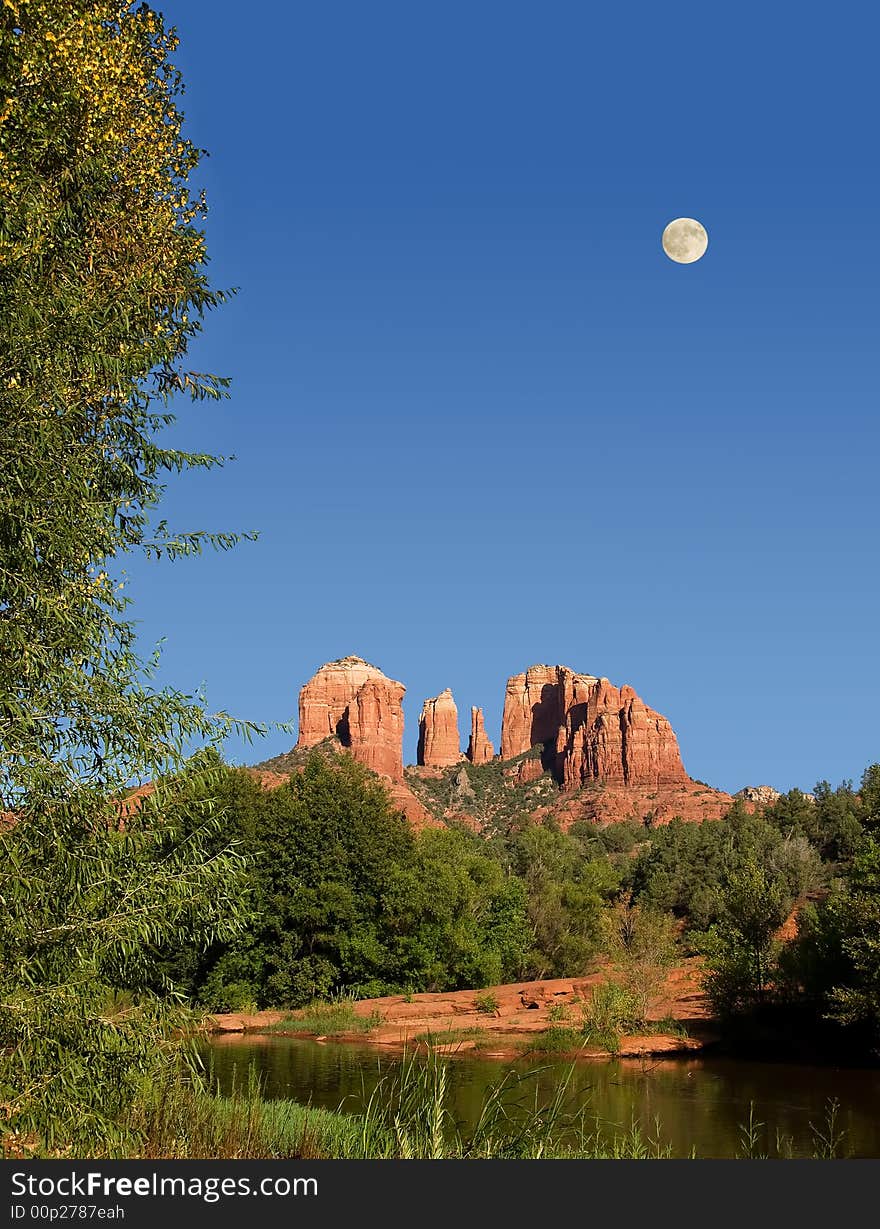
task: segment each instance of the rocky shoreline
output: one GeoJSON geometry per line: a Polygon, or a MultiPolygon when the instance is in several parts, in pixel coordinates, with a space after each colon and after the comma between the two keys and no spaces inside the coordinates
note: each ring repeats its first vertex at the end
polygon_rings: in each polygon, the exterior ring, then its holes
{"type": "MultiPolygon", "coordinates": [[[[484,1057],[515,1057],[522,1052],[524,1040],[532,1053],[541,1053],[541,1038],[555,1029],[576,1029],[581,1021],[579,1006],[607,975],[598,972],[582,978],[529,981],[463,991],[386,996],[352,1003],[352,1013],[364,1026],[324,1034],[309,1027],[297,1027],[298,1013],[275,1010],[250,1013],[223,1013],[209,1017],[204,1027],[214,1041],[238,1042],[242,1036],[266,1034],[351,1042],[386,1048],[403,1048],[417,1043],[440,1053],[477,1051],[484,1057]]],[[[718,1040],[700,982],[698,962],[692,960],[671,970],[663,995],[651,1006],[650,1021],[675,1020],[677,1031],[648,1031],[620,1037],[614,1052],[620,1058],[672,1057],[701,1051],[718,1040]]],[[[583,1044],[573,1045],[570,1052],[584,1058],[607,1058],[610,1050],[585,1039],[583,1044]]],[[[552,1052],[561,1053],[557,1043],[552,1052]]]]}

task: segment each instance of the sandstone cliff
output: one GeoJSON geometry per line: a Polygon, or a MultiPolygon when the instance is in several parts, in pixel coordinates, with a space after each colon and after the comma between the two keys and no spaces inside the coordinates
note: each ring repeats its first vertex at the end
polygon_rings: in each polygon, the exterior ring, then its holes
{"type": "Polygon", "coordinates": [[[351,656],[323,665],[301,690],[299,701],[299,736],[296,749],[305,749],[333,737],[360,762],[377,773],[398,782],[403,780],[402,745],[404,719],[402,705],[405,687],[358,657],[351,656]]]}
{"type": "Polygon", "coordinates": [[[533,746],[555,739],[563,719],[559,691],[559,667],[535,665],[529,668],[525,673],[511,677],[507,684],[503,711],[500,755],[502,760],[510,760],[527,751],[533,746]]]}
{"type": "Polygon", "coordinates": [[[509,760],[541,744],[545,747],[544,767],[551,769],[565,789],[575,789],[594,780],[636,787],[669,785],[688,781],[674,732],[665,717],[646,706],[631,687],[616,688],[606,679],[575,672],[566,667],[541,665],[508,679],[502,727],[501,759],[509,760]]]}
{"type": "MultiPolygon", "coordinates": [[[[347,657],[323,666],[300,692],[300,732],[296,750],[258,767],[272,775],[296,770],[304,750],[331,739],[367,767],[387,778],[392,797],[415,825],[463,820],[478,829],[488,824],[503,826],[518,816],[554,817],[564,829],[579,819],[602,824],[627,819],[662,825],[675,816],[698,821],[720,817],[732,804],[731,796],[690,779],[684,770],[675,734],[666,718],[646,705],[631,687],[616,687],[607,679],[574,671],[564,666],[536,665],[508,680],[504,704],[500,772],[489,766],[494,757],[480,708],[473,708],[466,762],[461,754],[456,705],[449,689],[424,703],[419,724],[418,766],[402,771],[403,686],[360,658],[347,657]]],[[[747,807],[755,808],[760,790],[744,792],[747,807]]]]}
{"type": "Polygon", "coordinates": [[[494,747],[486,735],[482,709],[478,707],[471,707],[471,731],[466,756],[473,764],[478,765],[491,761],[494,757],[494,747]]]}
{"type": "Polygon", "coordinates": [[[458,724],[458,713],[451,690],[447,688],[436,697],[424,701],[419,723],[419,736],[417,754],[417,765],[429,767],[446,767],[461,760],[460,739],[458,724]]]}

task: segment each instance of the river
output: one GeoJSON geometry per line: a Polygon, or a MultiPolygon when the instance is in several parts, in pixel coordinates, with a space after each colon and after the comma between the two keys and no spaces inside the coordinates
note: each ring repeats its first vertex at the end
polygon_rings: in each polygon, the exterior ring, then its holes
{"type": "MultiPolygon", "coordinates": [[[[880,1158],[880,1071],[710,1057],[641,1062],[580,1060],[575,1063],[555,1059],[503,1060],[466,1053],[447,1056],[451,1111],[464,1131],[475,1122],[487,1092],[511,1071],[518,1080],[517,1095],[533,1104],[548,1104],[561,1080],[569,1078],[568,1109],[583,1110],[606,1137],[628,1130],[634,1119],[651,1135],[659,1121],[659,1134],[675,1156],[734,1157],[745,1151],[743,1127],[753,1118],[759,1155],[814,1156],[817,1131],[825,1132],[830,1101],[838,1101],[837,1129],[843,1136],[837,1155],[880,1158]]],[[[400,1062],[400,1055],[365,1045],[309,1041],[284,1036],[217,1040],[207,1048],[218,1087],[225,1092],[246,1079],[249,1067],[259,1074],[265,1097],[290,1099],[328,1109],[356,1113],[381,1077],[400,1062]]]]}

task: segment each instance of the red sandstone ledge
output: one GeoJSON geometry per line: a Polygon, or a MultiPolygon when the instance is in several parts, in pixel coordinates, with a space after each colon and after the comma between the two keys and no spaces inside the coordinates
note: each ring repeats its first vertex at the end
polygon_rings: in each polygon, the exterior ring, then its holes
{"type": "MultiPolygon", "coordinates": [[[[554,1024],[578,1026],[580,1001],[587,999],[593,987],[606,979],[606,971],[599,970],[587,976],[574,979],[549,979],[493,986],[479,990],[389,996],[359,1001],[353,1005],[356,1014],[366,1019],[377,1012],[382,1022],[368,1033],[354,1032],[335,1034],[332,1039],[385,1047],[403,1047],[428,1034],[438,1035],[438,1043],[431,1048],[440,1053],[457,1053],[477,1048],[477,1040],[466,1037],[447,1042],[439,1036],[453,1030],[480,1030],[479,1047],[482,1056],[516,1057],[522,1039],[545,1031],[554,1024]],[[498,1006],[490,1013],[480,1009],[477,1002],[493,998],[498,1006]],[[569,1021],[559,1019],[560,1008],[568,1009],[569,1021]]],[[[691,959],[671,970],[663,992],[652,1005],[651,1020],[674,1019],[685,1025],[691,1024],[699,1035],[680,1036],[666,1033],[632,1035],[621,1038],[618,1057],[673,1056],[701,1051],[713,1039],[707,1001],[701,987],[699,959],[691,959]]],[[[300,1036],[325,1041],[328,1037],[296,1028],[296,1012],[264,1011],[251,1014],[231,1013],[210,1016],[205,1029],[232,1042],[246,1033],[300,1036]]],[[[607,1051],[592,1045],[579,1048],[571,1052],[585,1058],[607,1058],[607,1051]]]]}

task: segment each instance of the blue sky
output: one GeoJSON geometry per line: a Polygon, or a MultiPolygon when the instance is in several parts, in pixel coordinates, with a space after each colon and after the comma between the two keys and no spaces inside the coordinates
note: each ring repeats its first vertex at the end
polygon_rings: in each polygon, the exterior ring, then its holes
{"type": "MultiPolygon", "coordinates": [[[[421,700],[451,685],[465,726],[470,704],[480,704],[497,745],[505,678],[535,662],[561,663],[631,685],[674,723],[689,772],[725,789],[766,782],[781,788],[855,776],[880,756],[880,616],[877,335],[880,258],[873,57],[880,19],[868,3],[838,5],[834,18],[803,5],[609,5],[262,3],[249,27],[228,0],[167,0],[166,18],[179,27],[189,136],[212,153],[200,173],[211,203],[208,231],[215,284],[240,287],[236,300],[208,320],[193,362],[233,378],[232,398],[219,409],[180,405],[179,442],[238,456],[224,471],[173,483],[165,511],[180,529],[259,529],[261,539],[224,556],[128,568],[145,647],[167,636],[161,678],[185,689],[204,681],[212,704],[263,722],[292,719],[299,687],[323,661],[356,652],[407,684],[405,758],[413,760],[421,700]],[[701,219],[711,237],[707,257],[692,266],[673,265],[659,248],[664,224],[680,214],[701,219]]],[[[230,744],[231,756],[246,763],[288,748],[292,737],[276,732],[254,751],[230,744]]]]}

